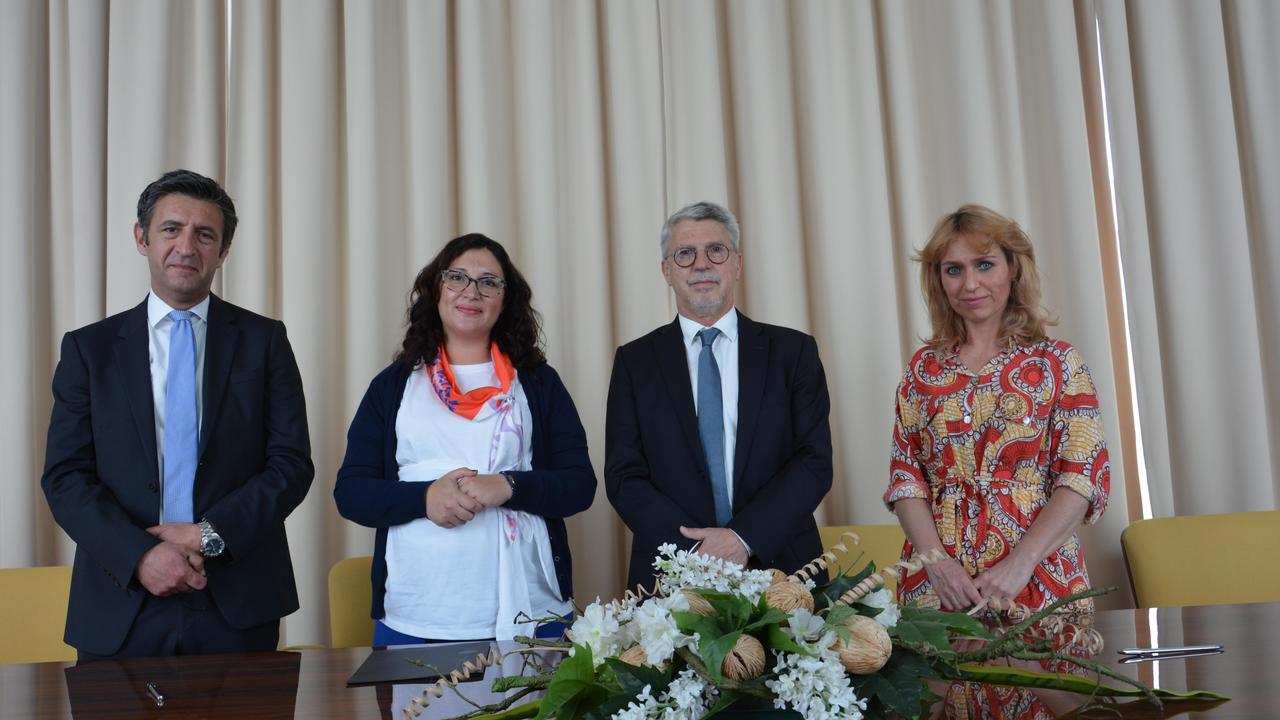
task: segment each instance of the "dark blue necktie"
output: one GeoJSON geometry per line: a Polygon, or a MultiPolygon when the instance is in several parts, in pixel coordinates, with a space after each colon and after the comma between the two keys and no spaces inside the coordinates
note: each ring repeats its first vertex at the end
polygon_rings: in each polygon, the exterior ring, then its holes
{"type": "Polygon", "coordinates": [[[702,345],[698,361],[698,422],[700,435],[709,472],[715,506],[717,526],[725,527],[732,516],[732,505],[729,497],[725,469],[725,453],[723,403],[720,373],[711,348],[721,331],[716,328],[705,328],[697,333],[702,345]]]}
{"type": "Polygon", "coordinates": [[[190,312],[175,310],[168,315],[172,322],[170,331],[163,441],[163,465],[164,475],[162,521],[166,523],[177,522],[192,522],[194,511],[193,494],[198,442],[195,341],[190,312]]]}

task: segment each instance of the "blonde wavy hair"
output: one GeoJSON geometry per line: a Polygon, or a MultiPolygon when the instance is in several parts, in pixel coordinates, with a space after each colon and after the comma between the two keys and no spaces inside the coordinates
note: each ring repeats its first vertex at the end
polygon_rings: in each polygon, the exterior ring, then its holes
{"type": "Polygon", "coordinates": [[[1040,277],[1029,238],[1016,221],[979,204],[967,204],[938,220],[925,247],[914,258],[921,266],[922,291],[932,324],[932,336],[924,342],[934,350],[944,350],[968,340],[963,319],[952,308],[942,284],[941,263],[953,240],[964,239],[976,250],[985,253],[993,244],[1001,249],[1010,268],[1011,280],[1010,294],[1003,314],[1000,341],[1030,344],[1044,340],[1045,328],[1057,322],[1042,305],[1040,277]]]}

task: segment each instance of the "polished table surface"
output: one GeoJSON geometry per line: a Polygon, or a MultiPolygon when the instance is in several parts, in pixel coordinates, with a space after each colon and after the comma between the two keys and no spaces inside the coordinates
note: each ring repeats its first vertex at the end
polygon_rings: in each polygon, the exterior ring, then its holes
{"type": "MultiPolygon", "coordinates": [[[[346,680],[372,651],[366,648],[149,659],[93,662],[79,667],[66,663],[0,666],[0,718],[194,718],[401,718],[401,710],[424,684],[345,687],[346,680]],[[144,688],[151,680],[167,695],[164,707],[157,707],[144,688]]],[[[1094,623],[1108,645],[1098,659],[1147,684],[1172,690],[1209,690],[1233,698],[1220,704],[1169,704],[1162,713],[1144,703],[1121,705],[1121,715],[1094,713],[1090,717],[1280,718],[1280,603],[1152,610],[1118,610],[1099,612],[1094,623]],[[1122,647],[1224,644],[1225,654],[1121,666],[1116,651],[1122,647]]],[[[471,709],[457,697],[449,696],[430,707],[423,717],[449,718],[471,709]]],[[[462,685],[468,697],[488,703],[497,698],[489,692],[487,679],[462,685]]],[[[510,657],[502,668],[488,670],[488,677],[519,673],[519,660],[510,657]]]]}

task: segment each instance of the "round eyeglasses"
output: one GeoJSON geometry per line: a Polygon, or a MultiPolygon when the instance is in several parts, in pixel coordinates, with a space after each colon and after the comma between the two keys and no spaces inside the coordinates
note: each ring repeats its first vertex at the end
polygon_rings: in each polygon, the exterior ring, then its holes
{"type": "MultiPolygon", "coordinates": [[[[709,261],[714,264],[721,264],[725,262],[732,251],[730,247],[721,243],[715,243],[705,247],[703,251],[709,261]]],[[[677,266],[684,268],[690,267],[696,260],[698,249],[693,247],[683,247],[669,255],[677,266]]]]}
{"type": "Polygon", "coordinates": [[[463,271],[454,269],[449,269],[441,272],[441,277],[443,285],[450,290],[457,293],[464,293],[468,286],[473,283],[476,285],[478,293],[483,297],[489,297],[503,294],[505,287],[505,281],[499,277],[488,275],[477,278],[473,278],[463,271]]]}

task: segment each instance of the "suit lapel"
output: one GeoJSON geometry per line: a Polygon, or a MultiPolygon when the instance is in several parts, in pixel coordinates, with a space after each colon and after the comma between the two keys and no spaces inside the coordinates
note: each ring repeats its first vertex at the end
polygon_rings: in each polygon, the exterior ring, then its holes
{"type": "Polygon", "coordinates": [[[678,318],[670,324],[659,329],[655,344],[655,353],[660,376],[664,379],[672,408],[691,452],[704,470],[706,462],[698,429],[686,351],[678,318]]]}
{"type": "Polygon", "coordinates": [[[145,300],[128,313],[121,324],[114,347],[116,369],[125,392],[143,451],[144,461],[150,470],[153,479],[158,478],[158,459],[156,443],[156,432],[149,349],[150,339],[147,314],[147,301],[145,300]]]}
{"type": "Polygon", "coordinates": [[[754,433],[758,424],[769,355],[769,341],[759,326],[740,312],[738,313],[739,335],[738,425],[734,456],[734,482],[735,496],[742,488],[742,482],[754,433]]]}
{"type": "Polygon", "coordinates": [[[216,296],[211,295],[205,343],[205,360],[203,382],[203,411],[198,456],[202,458],[213,430],[227,385],[230,372],[240,339],[240,334],[233,307],[222,301],[216,296]]]}

